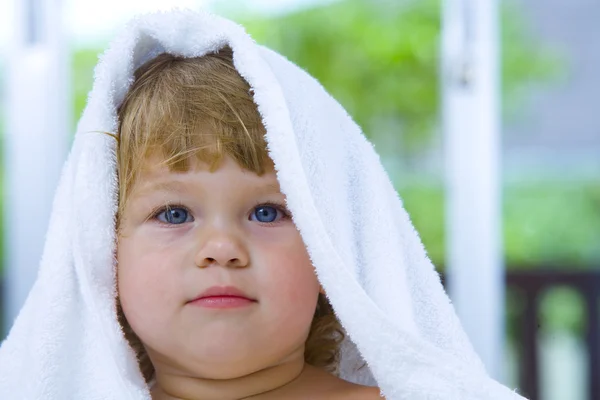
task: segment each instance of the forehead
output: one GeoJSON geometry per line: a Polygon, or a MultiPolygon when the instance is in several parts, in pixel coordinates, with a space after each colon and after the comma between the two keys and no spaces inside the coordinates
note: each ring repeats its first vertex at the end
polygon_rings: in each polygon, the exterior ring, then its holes
{"type": "Polygon", "coordinates": [[[213,187],[227,188],[248,191],[279,193],[280,187],[272,164],[265,168],[265,172],[261,175],[243,168],[239,165],[229,156],[225,156],[215,169],[211,169],[210,165],[201,161],[195,161],[187,171],[174,171],[164,164],[164,160],[156,157],[149,157],[143,164],[136,183],[133,187],[133,194],[138,196],[155,192],[186,192],[201,188],[206,185],[213,187]]]}

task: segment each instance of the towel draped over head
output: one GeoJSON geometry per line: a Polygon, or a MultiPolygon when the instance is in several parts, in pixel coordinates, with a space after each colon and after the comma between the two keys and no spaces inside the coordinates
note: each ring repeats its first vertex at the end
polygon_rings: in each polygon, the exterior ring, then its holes
{"type": "Polygon", "coordinates": [[[233,51],[235,68],[250,85],[266,131],[269,154],[274,163],[280,185],[322,285],[347,334],[341,357],[341,377],[350,381],[379,386],[387,399],[454,399],[459,400],[517,399],[522,397],[489,378],[460,325],[449,300],[411,222],[374,149],[344,109],[311,76],[275,52],[256,44],[239,25],[220,17],[186,10],[145,15],[132,21],[101,58],[95,72],[95,82],[78,127],[72,150],[65,164],[54,201],[49,229],[37,280],[0,351],[0,399],[38,400],[91,399],[150,399],[149,390],[139,370],[135,356],[122,333],[115,310],[115,220],[118,198],[115,139],[97,132],[117,132],[117,110],[133,80],[134,70],[157,55],[166,52],[185,57],[199,57],[228,45],[233,51]]]}

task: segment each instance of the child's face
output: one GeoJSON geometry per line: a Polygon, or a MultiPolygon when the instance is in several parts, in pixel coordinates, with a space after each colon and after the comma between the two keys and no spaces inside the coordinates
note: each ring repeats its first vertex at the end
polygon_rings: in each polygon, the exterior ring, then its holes
{"type": "Polygon", "coordinates": [[[190,372],[209,378],[230,378],[244,375],[274,365],[295,354],[302,354],[315,309],[320,287],[300,235],[285,209],[285,197],[280,192],[275,173],[271,170],[261,176],[243,169],[227,156],[217,171],[211,172],[203,164],[185,173],[170,172],[166,167],[158,167],[159,159],[148,159],[147,167],[132,190],[121,220],[121,228],[118,246],[118,283],[120,300],[128,322],[144,344],[156,368],[190,372]],[[255,301],[218,297],[192,302],[206,290],[215,287],[234,286],[255,301]]]}

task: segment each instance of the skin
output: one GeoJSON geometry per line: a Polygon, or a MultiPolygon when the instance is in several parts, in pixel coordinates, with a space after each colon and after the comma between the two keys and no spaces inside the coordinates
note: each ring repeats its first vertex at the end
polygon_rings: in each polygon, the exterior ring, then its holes
{"type": "Polygon", "coordinates": [[[156,370],[156,383],[152,389],[153,400],[174,399],[198,400],[203,399],[359,399],[380,398],[377,389],[351,384],[304,362],[304,348],[316,305],[320,287],[302,240],[285,207],[285,199],[272,169],[260,176],[243,169],[227,156],[213,173],[200,162],[186,173],[176,173],[159,166],[161,159],[152,156],[148,161],[137,184],[133,187],[121,220],[117,255],[119,297],[127,320],[144,345],[156,370]],[[229,309],[210,309],[189,302],[206,289],[215,286],[236,286],[256,301],[246,306],[229,309]]]}

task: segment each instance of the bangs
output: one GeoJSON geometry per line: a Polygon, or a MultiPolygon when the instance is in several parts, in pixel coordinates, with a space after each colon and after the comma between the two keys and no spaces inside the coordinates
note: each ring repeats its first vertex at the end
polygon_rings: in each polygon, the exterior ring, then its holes
{"type": "Polygon", "coordinates": [[[175,172],[187,172],[195,162],[207,163],[211,170],[215,170],[225,155],[232,157],[242,168],[262,175],[270,161],[264,136],[266,132],[252,95],[250,86],[233,67],[231,48],[224,48],[217,53],[195,58],[182,58],[165,53],[158,56],[138,69],[135,74],[135,80],[119,110],[118,154],[119,178],[119,210],[125,202],[128,194],[146,160],[153,155],[158,155],[166,167],[175,172]]]}

